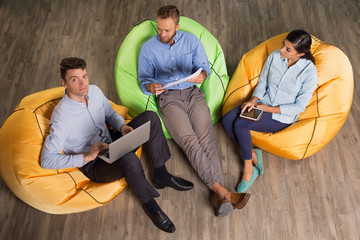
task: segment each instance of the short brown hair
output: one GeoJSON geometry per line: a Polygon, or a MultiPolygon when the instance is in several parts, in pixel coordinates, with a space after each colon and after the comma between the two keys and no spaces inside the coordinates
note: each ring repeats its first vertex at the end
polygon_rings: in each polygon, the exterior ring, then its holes
{"type": "Polygon", "coordinates": [[[174,21],[177,26],[179,23],[180,13],[176,6],[172,5],[167,5],[162,7],[157,10],[157,18],[165,19],[171,17],[174,21]]]}
{"type": "Polygon", "coordinates": [[[67,70],[72,69],[86,69],[86,63],[83,59],[75,57],[71,57],[62,59],[60,65],[60,71],[61,77],[64,81],[65,79],[65,78],[67,70]]]}

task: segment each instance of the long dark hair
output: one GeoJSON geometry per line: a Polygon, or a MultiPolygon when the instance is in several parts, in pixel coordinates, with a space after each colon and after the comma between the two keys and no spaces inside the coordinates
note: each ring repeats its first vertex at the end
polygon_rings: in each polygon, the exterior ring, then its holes
{"type": "Polygon", "coordinates": [[[310,51],[310,48],[312,43],[312,39],[310,35],[310,34],[303,30],[293,30],[287,35],[286,39],[291,42],[294,46],[295,50],[299,53],[304,53],[304,55],[300,58],[305,58],[312,61],[315,65],[315,60],[313,56],[310,51]]]}

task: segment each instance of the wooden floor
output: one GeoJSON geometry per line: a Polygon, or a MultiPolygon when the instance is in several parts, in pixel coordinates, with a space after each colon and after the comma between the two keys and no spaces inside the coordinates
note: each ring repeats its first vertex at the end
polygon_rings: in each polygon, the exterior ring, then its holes
{"type": "MultiPolygon", "coordinates": [[[[114,86],[114,66],[117,52],[124,38],[134,25],[146,19],[153,19],[158,8],[169,3],[176,3],[183,15],[197,21],[208,29],[219,41],[225,53],[229,76],[233,73],[242,55],[263,41],[278,34],[299,28],[304,29],[324,41],[337,46],[345,52],[354,67],[355,86],[353,106],[346,123],[334,139],[315,155],[301,161],[290,161],[267,153],[263,154],[265,171],[263,176],[257,179],[250,191],[252,196],[245,209],[234,211],[226,218],[215,218],[210,200],[210,192],[197,176],[173,141],[169,141],[172,157],[167,166],[172,173],[182,176],[194,182],[195,188],[188,192],[177,192],[171,189],[160,190],[158,202],[178,228],[174,234],[168,234],[158,230],[144,213],[139,201],[128,188],[108,205],[83,213],[64,215],[53,215],[41,212],[27,205],[15,197],[0,178],[0,239],[198,239],[232,239],[360,239],[360,155],[359,151],[360,109],[359,103],[360,57],[359,45],[360,33],[360,0],[201,0],[197,1],[115,0],[81,0],[77,1],[63,0],[0,0],[0,100],[1,104],[0,125],[4,122],[20,100],[26,95],[49,88],[59,86],[59,63],[62,58],[70,56],[82,57],[87,61],[89,76],[92,83],[98,85],[111,100],[119,102],[114,86]]],[[[227,187],[233,191],[238,182],[243,166],[236,146],[226,134],[220,123],[214,126],[219,153],[227,187]]],[[[146,152],[142,157],[146,174],[151,175],[146,152]]]]}

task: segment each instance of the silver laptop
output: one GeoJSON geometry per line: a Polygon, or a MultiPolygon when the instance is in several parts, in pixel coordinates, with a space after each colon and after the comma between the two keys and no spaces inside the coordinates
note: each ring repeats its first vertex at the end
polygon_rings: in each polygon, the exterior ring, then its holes
{"type": "Polygon", "coordinates": [[[98,155],[98,157],[111,164],[112,163],[120,158],[126,154],[132,151],[140,146],[149,140],[150,134],[150,125],[151,121],[149,121],[144,124],[118,139],[110,144],[109,147],[108,151],[98,155]]]}

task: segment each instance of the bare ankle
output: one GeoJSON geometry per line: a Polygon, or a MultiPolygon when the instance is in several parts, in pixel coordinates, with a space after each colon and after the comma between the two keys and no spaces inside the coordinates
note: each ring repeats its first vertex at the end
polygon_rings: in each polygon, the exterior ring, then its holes
{"type": "Polygon", "coordinates": [[[216,194],[222,199],[226,199],[231,197],[229,196],[228,195],[229,191],[225,188],[219,183],[218,182],[216,183],[212,186],[212,189],[215,193],[216,194]]]}
{"type": "Polygon", "coordinates": [[[253,148],[252,151],[252,163],[255,165],[258,163],[256,154],[253,148]]]}

